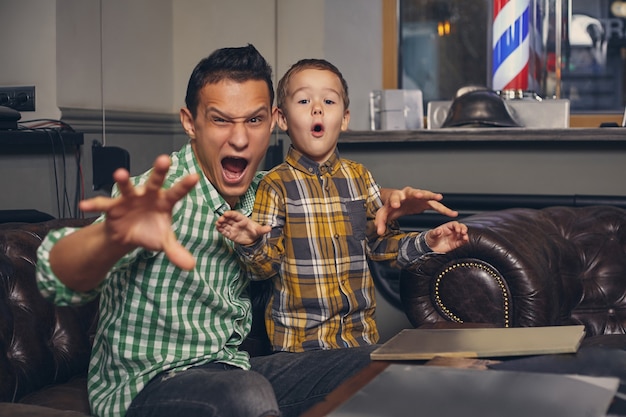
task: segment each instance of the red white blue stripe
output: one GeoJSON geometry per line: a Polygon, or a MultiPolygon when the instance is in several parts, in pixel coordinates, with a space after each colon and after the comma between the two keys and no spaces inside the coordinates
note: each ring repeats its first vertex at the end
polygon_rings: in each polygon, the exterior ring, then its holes
{"type": "Polygon", "coordinates": [[[529,62],[529,90],[538,93],[543,91],[542,81],[545,67],[544,58],[543,33],[543,25],[542,23],[544,14],[540,0],[531,0],[530,11],[531,9],[530,26],[530,38],[529,49],[530,53],[529,62]]]}
{"type": "Polygon", "coordinates": [[[493,40],[492,49],[493,53],[492,66],[492,90],[529,90],[529,74],[530,38],[530,0],[494,0],[492,36],[493,40]]]}

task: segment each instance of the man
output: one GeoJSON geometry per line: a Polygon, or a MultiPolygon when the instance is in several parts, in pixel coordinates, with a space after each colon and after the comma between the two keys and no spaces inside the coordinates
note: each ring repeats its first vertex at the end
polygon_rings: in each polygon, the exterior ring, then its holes
{"type": "MultiPolygon", "coordinates": [[[[248,282],[240,270],[231,243],[215,229],[215,221],[225,210],[234,209],[250,215],[260,175],[255,172],[267,149],[275,121],[274,96],[270,66],[252,45],[240,48],[220,48],[198,64],[191,75],[186,94],[186,107],[180,110],[181,122],[191,141],[179,151],[156,159],[153,169],[133,179],[124,169],[114,172],[116,184],[112,198],[98,197],[81,202],[81,211],[104,213],[95,223],[79,230],[63,229],[50,233],[39,248],[38,276],[41,293],[59,304],[83,302],[100,294],[100,317],[89,370],[89,393],[92,410],[99,417],[128,416],[277,416],[299,415],[369,361],[369,352],[320,351],[293,356],[254,357],[257,372],[251,371],[247,353],[238,349],[251,327],[250,303],[245,291],[248,282]]],[[[378,224],[383,229],[387,217],[394,218],[404,210],[429,207],[448,214],[455,214],[438,202],[440,195],[407,189],[392,194],[378,224]]]]}

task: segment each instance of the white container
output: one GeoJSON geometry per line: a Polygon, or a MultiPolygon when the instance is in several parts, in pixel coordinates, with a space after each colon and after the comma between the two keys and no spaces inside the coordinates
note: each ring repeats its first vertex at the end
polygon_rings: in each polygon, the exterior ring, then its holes
{"type": "Polygon", "coordinates": [[[414,89],[412,90],[388,89],[390,90],[375,90],[370,93],[370,126],[372,130],[411,130],[422,129],[424,126],[424,117],[422,95],[422,91],[414,89]]]}

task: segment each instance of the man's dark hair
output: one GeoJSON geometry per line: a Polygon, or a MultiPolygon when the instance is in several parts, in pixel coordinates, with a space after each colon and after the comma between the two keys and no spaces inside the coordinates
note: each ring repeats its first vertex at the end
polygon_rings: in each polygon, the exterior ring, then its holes
{"type": "Polygon", "coordinates": [[[241,83],[251,80],[265,81],[269,89],[271,106],[274,100],[274,93],[272,77],[272,68],[252,44],[242,47],[221,48],[215,51],[210,55],[199,62],[194,69],[189,80],[185,100],[186,106],[194,118],[196,117],[200,91],[206,84],[214,84],[226,79],[241,83]]]}

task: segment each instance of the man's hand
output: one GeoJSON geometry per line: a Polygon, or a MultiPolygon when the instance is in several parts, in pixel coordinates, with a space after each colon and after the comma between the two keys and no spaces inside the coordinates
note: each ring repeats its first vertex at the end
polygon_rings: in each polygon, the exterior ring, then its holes
{"type": "Polygon", "coordinates": [[[226,212],[217,220],[216,225],[217,230],[225,236],[237,243],[244,245],[252,244],[265,234],[271,232],[271,226],[267,225],[265,226],[261,225],[250,219],[241,213],[236,211],[231,210],[226,212]]]}
{"type": "Polygon", "coordinates": [[[384,205],[377,211],[375,219],[375,223],[378,235],[384,235],[387,223],[405,215],[418,214],[428,210],[433,210],[439,213],[450,217],[454,217],[458,216],[458,212],[451,209],[439,202],[443,199],[442,194],[436,193],[426,190],[421,190],[410,187],[406,187],[401,190],[393,189],[381,189],[381,195],[384,205]]]}
{"type": "Polygon", "coordinates": [[[188,193],[199,182],[199,177],[196,173],[185,177],[168,189],[162,188],[170,163],[169,156],[163,155],[156,159],[151,173],[146,183],[139,187],[134,187],[130,181],[128,171],[121,169],[116,170],[113,177],[117,184],[120,191],[120,196],[114,198],[104,197],[97,197],[80,202],[80,210],[87,212],[106,212],[105,229],[109,240],[127,251],[140,247],[155,251],[163,251],[173,264],[183,269],[189,270],[195,266],[195,260],[189,251],[179,243],[172,229],[172,212],[174,205],[188,193]]]}
{"type": "Polygon", "coordinates": [[[433,251],[441,253],[446,253],[463,245],[469,241],[468,230],[467,226],[457,221],[451,221],[428,231],[425,237],[426,242],[433,251]]]}

